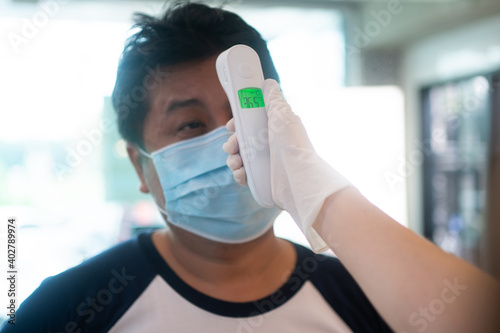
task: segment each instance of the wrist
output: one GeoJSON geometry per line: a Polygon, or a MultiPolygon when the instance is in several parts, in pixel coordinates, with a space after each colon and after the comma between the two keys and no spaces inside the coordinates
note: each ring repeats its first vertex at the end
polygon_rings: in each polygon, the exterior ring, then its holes
{"type": "Polygon", "coordinates": [[[349,185],[333,193],[326,198],[319,212],[311,227],[321,236],[331,249],[335,252],[337,246],[339,246],[340,242],[338,235],[337,228],[341,228],[343,221],[341,218],[342,212],[342,207],[352,204],[352,197],[361,195],[358,189],[352,185],[349,185]]]}

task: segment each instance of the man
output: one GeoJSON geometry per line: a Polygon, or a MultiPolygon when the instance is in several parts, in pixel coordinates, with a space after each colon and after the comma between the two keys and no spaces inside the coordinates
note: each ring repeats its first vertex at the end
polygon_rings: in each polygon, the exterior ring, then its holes
{"type": "Polygon", "coordinates": [[[163,215],[169,228],[121,244],[63,273],[47,279],[23,304],[17,313],[16,326],[4,326],[3,332],[380,332],[391,331],[379,312],[396,331],[457,332],[487,332],[499,303],[491,296],[499,292],[498,283],[468,264],[449,256],[389,218],[366,200],[339,174],[316,155],[299,120],[293,113],[280,92],[278,78],[265,43],[257,32],[234,14],[198,4],[184,4],[172,7],[161,19],[139,15],[138,31],[127,43],[120,63],[113,99],[121,133],[128,144],[128,153],[140,179],[140,191],[151,194],[163,215]],[[259,53],[266,79],[263,91],[269,122],[269,138],[271,154],[271,184],[275,208],[263,208],[256,204],[245,184],[245,171],[239,153],[230,106],[214,70],[217,54],[236,44],[247,44],[259,53]],[[315,254],[310,250],[274,236],[272,224],[279,211],[278,207],[287,210],[301,228],[316,252],[332,247],[352,274],[335,258],[315,254]],[[485,305],[481,312],[476,311],[478,302],[485,305]]]}
{"type": "Polygon", "coordinates": [[[222,51],[236,44],[247,44],[256,50],[260,56],[265,77],[279,80],[265,42],[257,32],[233,13],[199,4],[184,4],[171,7],[160,19],[142,15],[137,17],[139,31],[128,40],[119,66],[113,101],[117,113],[120,132],[128,144],[128,153],[140,179],[140,191],[150,194],[163,212],[169,228],[119,245],[61,274],[47,279],[24,303],[17,313],[16,326],[4,325],[4,332],[273,332],[281,331],[320,332],[381,332],[390,330],[337,259],[313,254],[310,250],[276,237],[271,225],[281,210],[261,208],[253,199],[247,187],[236,184],[226,163],[227,155],[221,148],[231,133],[223,127],[232,117],[229,102],[216,76],[215,59],[222,51]],[[161,151],[188,142],[188,150],[150,156],[151,152],[161,151]],[[204,188],[168,188],[171,183],[180,179],[204,188]],[[218,144],[212,145],[206,141],[192,142],[211,135],[214,131],[219,134],[218,144]],[[212,173],[212,178],[200,179],[197,173],[212,173]],[[148,92],[144,98],[137,98],[140,92],[148,92]]]}

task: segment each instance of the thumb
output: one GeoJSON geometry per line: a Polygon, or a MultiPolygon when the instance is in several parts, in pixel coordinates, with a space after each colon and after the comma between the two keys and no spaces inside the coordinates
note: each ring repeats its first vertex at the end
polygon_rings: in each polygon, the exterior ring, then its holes
{"type": "Polygon", "coordinates": [[[275,110],[276,106],[279,106],[283,104],[288,104],[284,98],[279,85],[277,81],[273,79],[266,79],[263,84],[263,95],[265,103],[268,116],[275,110]]]}
{"type": "Polygon", "coordinates": [[[266,79],[263,84],[263,94],[265,105],[265,107],[271,127],[272,124],[278,122],[284,124],[293,123],[299,121],[299,117],[295,115],[290,106],[285,99],[283,95],[279,85],[277,81],[273,79],[266,79]]]}
{"type": "Polygon", "coordinates": [[[307,138],[307,135],[299,116],[298,116],[293,112],[291,107],[285,99],[278,83],[273,79],[266,79],[263,84],[263,95],[265,104],[265,108],[268,116],[268,124],[270,143],[276,138],[281,141],[286,141],[293,138],[298,139],[297,136],[307,138]]]}

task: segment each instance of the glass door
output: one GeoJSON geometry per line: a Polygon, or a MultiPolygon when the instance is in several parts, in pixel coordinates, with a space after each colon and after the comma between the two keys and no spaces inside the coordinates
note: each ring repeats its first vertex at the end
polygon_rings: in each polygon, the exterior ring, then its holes
{"type": "Polygon", "coordinates": [[[479,264],[481,239],[485,225],[486,199],[487,192],[491,110],[491,76],[482,75],[432,86],[422,90],[424,142],[425,151],[424,172],[424,235],[447,251],[463,258],[475,264],[479,264]]]}

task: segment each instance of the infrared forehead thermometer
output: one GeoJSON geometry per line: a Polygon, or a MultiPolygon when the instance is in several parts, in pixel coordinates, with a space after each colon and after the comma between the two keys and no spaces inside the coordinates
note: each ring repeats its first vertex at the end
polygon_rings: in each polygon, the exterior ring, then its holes
{"type": "Polygon", "coordinates": [[[235,45],[219,55],[216,62],[216,68],[219,79],[229,100],[233,115],[240,153],[245,169],[250,190],[254,198],[261,206],[269,208],[275,206],[272,198],[270,172],[270,156],[268,136],[268,120],[263,98],[262,87],[264,79],[260,61],[257,53],[251,48],[245,45],[235,45]]]}

